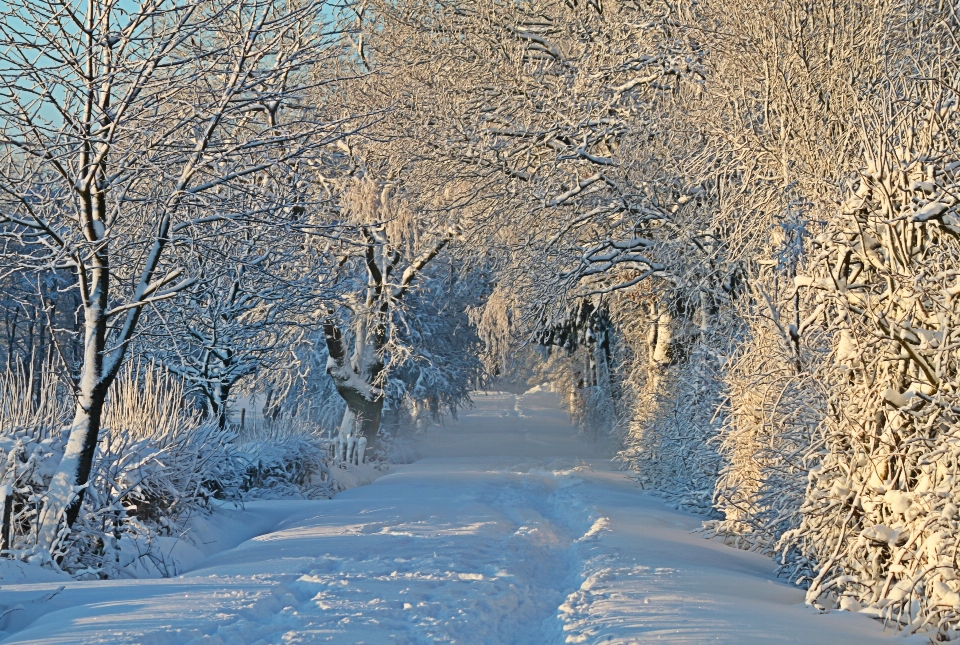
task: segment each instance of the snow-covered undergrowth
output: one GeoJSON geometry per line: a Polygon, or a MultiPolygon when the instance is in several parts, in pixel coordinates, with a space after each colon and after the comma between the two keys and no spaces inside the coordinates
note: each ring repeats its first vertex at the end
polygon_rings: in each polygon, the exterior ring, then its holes
{"type": "Polygon", "coordinates": [[[290,423],[241,434],[235,446],[235,455],[244,466],[243,497],[248,499],[261,498],[269,499],[292,498],[311,499],[331,497],[342,489],[342,483],[338,480],[332,467],[336,461],[331,440],[319,438],[305,427],[290,423]]]}
{"type": "Polygon", "coordinates": [[[797,288],[806,292],[812,309],[832,321],[833,353],[825,382],[831,411],[824,418],[820,461],[811,470],[800,526],[781,538],[789,563],[815,561],[808,598],[814,604],[840,602],[841,606],[869,611],[914,630],[936,629],[945,639],[960,636],[960,593],[957,534],[960,491],[957,468],[960,451],[960,396],[958,380],[960,304],[957,300],[960,222],[957,193],[960,188],[960,164],[955,147],[960,123],[956,98],[933,95],[902,117],[895,129],[902,146],[877,152],[864,173],[858,189],[843,206],[842,214],[814,241],[819,253],[812,259],[806,276],[796,278],[797,288]]]}
{"type": "Polygon", "coordinates": [[[329,465],[333,460],[327,443],[306,432],[277,427],[241,442],[232,428],[202,419],[185,405],[182,384],[170,375],[151,366],[141,369],[128,369],[114,385],[104,415],[103,430],[78,518],[70,530],[61,531],[52,553],[53,561],[45,560],[37,546],[36,523],[50,478],[63,452],[70,402],[52,378],[10,370],[0,376],[0,498],[10,500],[10,535],[3,556],[64,571],[78,578],[151,577],[176,575],[192,557],[204,518],[225,502],[241,503],[245,499],[268,497],[328,498],[346,486],[356,476],[335,477],[329,465]]]}
{"type": "Polygon", "coordinates": [[[713,491],[717,478],[720,461],[715,440],[719,425],[715,413],[718,398],[715,361],[700,354],[702,347],[697,347],[695,360],[688,365],[670,367],[647,364],[631,373],[628,398],[620,404],[624,427],[624,447],[618,457],[624,466],[636,472],[637,479],[646,489],[659,492],[676,507],[708,515],[713,514],[713,491]]]}

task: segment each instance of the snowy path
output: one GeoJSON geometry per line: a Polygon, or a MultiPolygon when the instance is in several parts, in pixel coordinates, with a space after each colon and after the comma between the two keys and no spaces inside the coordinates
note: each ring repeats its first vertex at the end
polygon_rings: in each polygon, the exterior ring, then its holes
{"type": "Polygon", "coordinates": [[[70,583],[56,596],[45,599],[63,583],[1,586],[0,628],[11,634],[3,643],[251,644],[256,643],[417,644],[442,643],[543,645],[565,643],[768,643],[865,644],[886,640],[879,625],[861,616],[837,613],[820,616],[802,606],[803,593],[772,578],[772,561],[689,534],[699,519],[667,508],[641,491],[574,436],[548,395],[526,396],[520,407],[529,417],[502,417],[500,410],[512,397],[484,397],[459,426],[431,434],[421,450],[431,457],[394,470],[370,485],[350,490],[328,502],[264,502],[250,508],[250,519],[273,530],[205,560],[201,567],[177,579],[70,583]]]}

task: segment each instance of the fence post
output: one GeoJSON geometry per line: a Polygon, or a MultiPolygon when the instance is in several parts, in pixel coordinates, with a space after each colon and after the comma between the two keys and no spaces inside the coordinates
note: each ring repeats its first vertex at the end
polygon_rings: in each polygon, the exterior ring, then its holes
{"type": "Polygon", "coordinates": [[[11,547],[11,514],[13,501],[12,488],[11,484],[6,484],[0,487],[0,503],[2,503],[2,527],[0,527],[0,554],[11,547]]]}

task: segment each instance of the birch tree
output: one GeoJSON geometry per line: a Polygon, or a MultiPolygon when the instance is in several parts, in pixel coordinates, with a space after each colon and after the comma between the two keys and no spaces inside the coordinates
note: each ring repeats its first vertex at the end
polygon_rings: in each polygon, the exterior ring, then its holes
{"type": "Polygon", "coordinates": [[[38,270],[63,268],[73,272],[82,305],[82,362],[75,388],[76,408],[65,453],[45,498],[36,556],[42,560],[77,516],[96,447],[105,397],[135,336],[145,307],[183,292],[194,280],[170,256],[170,250],[203,233],[206,224],[226,220],[243,222],[251,212],[230,207],[234,191],[256,196],[258,214],[295,206],[258,179],[267,167],[277,172],[337,135],[337,128],[304,103],[310,68],[325,56],[324,5],[314,1],[277,3],[254,0],[155,0],[127,3],[106,0],[61,1],[15,0],[0,8],[0,194],[2,233],[30,250],[21,256],[23,267],[38,270]]]}

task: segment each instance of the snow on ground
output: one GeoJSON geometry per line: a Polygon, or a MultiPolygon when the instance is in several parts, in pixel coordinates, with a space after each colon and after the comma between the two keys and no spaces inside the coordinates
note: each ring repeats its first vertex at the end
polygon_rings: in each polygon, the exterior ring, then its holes
{"type": "Polygon", "coordinates": [[[53,580],[25,585],[5,576],[0,587],[0,628],[9,634],[2,644],[139,643],[148,645],[290,643],[421,644],[436,643],[546,645],[564,643],[814,643],[818,645],[872,643],[889,638],[874,620],[847,613],[820,615],[802,606],[803,592],[774,579],[771,560],[692,535],[700,519],[665,507],[611,467],[593,446],[576,437],[551,394],[537,393],[516,399],[511,395],[478,396],[478,406],[453,427],[431,430],[420,443],[421,461],[396,468],[376,481],[323,501],[259,501],[231,518],[233,539],[260,534],[203,560],[191,571],[174,579],[79,582],[53,580]]]}

